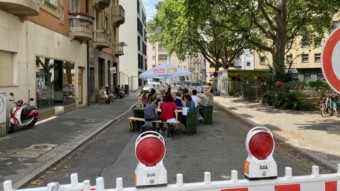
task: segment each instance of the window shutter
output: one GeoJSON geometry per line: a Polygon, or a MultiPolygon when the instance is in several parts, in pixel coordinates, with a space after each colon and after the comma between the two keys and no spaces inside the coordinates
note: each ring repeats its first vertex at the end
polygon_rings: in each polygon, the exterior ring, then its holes
{"type": "Polygon", "coordinates": [[[1,51],[0,49],[0,86],[12,86],[13,84],[13,59],[12,54],[11,52],[1,51]]]}

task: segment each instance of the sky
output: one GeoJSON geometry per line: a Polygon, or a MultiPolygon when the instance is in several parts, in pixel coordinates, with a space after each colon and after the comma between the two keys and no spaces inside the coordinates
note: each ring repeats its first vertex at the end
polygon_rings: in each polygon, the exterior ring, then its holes
{"type": "Polygon", "coordinates": [[[160,1],[162,0],[142,0],[146,11],[147,17],[147,21],[151,19],[153,16],[154,15],[156,14],[156,10],[155,5],[160,1]]]}

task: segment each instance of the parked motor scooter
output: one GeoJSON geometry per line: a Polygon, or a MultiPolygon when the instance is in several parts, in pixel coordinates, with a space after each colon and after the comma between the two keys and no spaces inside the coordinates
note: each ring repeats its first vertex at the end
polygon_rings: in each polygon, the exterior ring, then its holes
{"type": "Polygon", "coordinates": [[[38,111],[36,107],[34,106],[30,106],[29,102],[34,100],[35,99],[31,98],[25,103],[21,100],[15,101],[14,95],[13,91],[9,94],[14,98],[8,101],[10,101],[16,105],[11,109],[9,113],[10,117],[9,120],[10,120],[9,124],[8,133],[13,133],[15,128],[20,126],[24,126],[33,127],[37,121],[38,119],[38,111]]]}

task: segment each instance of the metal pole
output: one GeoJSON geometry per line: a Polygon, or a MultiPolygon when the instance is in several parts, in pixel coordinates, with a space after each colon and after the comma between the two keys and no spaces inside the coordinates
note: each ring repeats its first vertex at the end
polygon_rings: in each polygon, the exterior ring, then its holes
{"type": "MultiPolygon", "coordinates": [[[[90,49],[89,44],[89,40],[86,40],[86,44],[87,50],[86,52],[87,56],[87,104],[89,107],[90,103],[90,62],[89,47],[90,49]]],[[[88,0],[86,0],[86,13],[90,12],[89,11],[88,0]]]]}

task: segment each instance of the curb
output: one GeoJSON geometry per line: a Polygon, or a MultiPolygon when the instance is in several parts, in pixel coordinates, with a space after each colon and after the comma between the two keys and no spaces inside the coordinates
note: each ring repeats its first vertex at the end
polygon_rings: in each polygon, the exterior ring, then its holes
{"type": "MultiPolygon", "coordinates": [[[[279,135],[274,132],[272,132],[275,137],[276,140],[285,144],[286,145],[287,145],[296,151],[301,153],[311,159],[337,172],[338,168],[338,165],[328,161],[325,159],[312,152],[305,149],[302,149],[290,143],[287,143],[286,138],[283,137],[279,135]]],[[[226,108],[226,107],[219,103],[215,101],[212,103],[218,108],[229,114],[238,119],[246,123],[246,125],[254,127],[258,126],[262,126],[248,119],[241,116],[237,113],[233,111],[226,108]]]]}
{"type": "Polygon", "coordinates": [[[54,158],[53,156],[53,160],[50,160],[46,163],[21,179],[13,184],[13,189],[18,189],[26,185],[31,181],[49,168],[54,165],[58,162],[60,161],[76,149],[78,148],[90,139],[95,136],[103,130],[110,126],[113,123],[124,117],[126,115],[137,105],[133,104],[129,109],[117,117],[111,120],[88,135],[77,141],[76,144],[67,145],[66,147],[66,151],[64,146],[60,146],[54,149],[53,153],[58,153],[54,158]]]}

